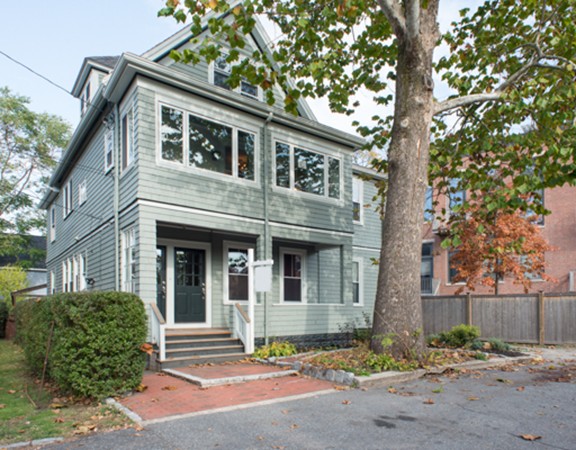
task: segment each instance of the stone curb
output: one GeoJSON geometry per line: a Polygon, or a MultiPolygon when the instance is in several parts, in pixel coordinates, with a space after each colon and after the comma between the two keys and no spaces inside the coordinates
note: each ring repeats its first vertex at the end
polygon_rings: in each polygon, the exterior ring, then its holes
{"type": "Polygon", "coordinates": [[[231,377],[212,379],[206,379],[188,374],[172,369],[164,369],[163,371],[177,378],[179,378],[197,385],[201,387],[210,387],[223,385],[236,384],[251,381],[262,380],[294,375],[298,373],[296,370],[286,370],[278,372],[231,377]]]}
{"type": "Polygon", "coordinates": [[[106,398],[106,404],[111,406],[122,412],[124,414],[130,419],[137,424],[142,425],[143,419],[137,414],[113,398],[106,398]]]}
{"type": "Polygon", "coordinates": [[[279,361],[277,359],[265,360],[259,360],[264,363],[273,364],[283,367],[291,367],[293,371],[296,371],[311,377],[332,382],[336,384],[363,388],[388,386],[395,383],[401,383],[414,380],[422,377],[428,374],[434,374],[438,375],[452,369],[453,370],[465,369],[470,370],[479,370],[502,366],[513,363],[522,363],[529,362],[534,359],[534,355],[529,354],[515,357],[500,356],[496,359],[485,361],[470,361],[459,363],[428,369],[418,369],[407,372],[391,371],[379,373],[368,376],[356,376],[352,373],[341,370],[325,369],[313,366],[311,364],[298,361],[291,363],[279,361]]]}
{"type": "Polygon", "coordinates": [[[65,441],[64,437],[56,437],[50,438],[39,439],[28,441],[26,441],[5,445],[0,444],[0,448],[5,449],[10,449],[27,447],[32,446],[39,446],[52,444],[65,441]]]}

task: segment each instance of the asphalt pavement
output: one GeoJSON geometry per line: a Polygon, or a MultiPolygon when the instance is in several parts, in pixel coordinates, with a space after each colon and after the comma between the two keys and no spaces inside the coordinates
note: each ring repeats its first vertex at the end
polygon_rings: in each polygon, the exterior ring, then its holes
{"type": "Polygon", "coordinates": [[[436,377],[430,376],[414,381],[383,388],[363,390],[337,390],[332,393],[289,401],[280,399],[275,403],[251,407],[244,406],[224,412],[207,412],[191,417],[150,424],[140,430],[131,429],[97,434],[47,447],[51,450],[62,449],[377,449],[576,449],[576,348],[560,354],[546,354],[547,360],[538,364],[518,365],[491,370],[455,372],[436,377]]]}

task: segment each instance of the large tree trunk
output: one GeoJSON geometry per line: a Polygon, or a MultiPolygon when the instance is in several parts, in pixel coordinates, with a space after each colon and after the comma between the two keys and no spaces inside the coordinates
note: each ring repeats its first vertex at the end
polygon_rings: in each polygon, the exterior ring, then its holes
{"type": "Polygon", "coordinates": [[[438,35],[436,20],[439,1],[429,0],[427,9],[421,8],[419,33],[411,36],[409,30],[398,37],[399,51],[396,70],[397,74],[394,121],[388,154],[389,176],[382,233],[382,245],[375,307],[374,312],[371,348],[376,352],[390,351],[396,357],[415,357],[425,352],[420,286],[421,234],[429,158],[430,132],[433,110],[432,58],[438,35]]]}

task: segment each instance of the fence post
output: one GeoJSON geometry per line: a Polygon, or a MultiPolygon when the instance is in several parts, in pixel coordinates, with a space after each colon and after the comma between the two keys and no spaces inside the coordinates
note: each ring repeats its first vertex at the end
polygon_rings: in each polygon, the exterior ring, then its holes
{"type": "Polygon", "coordinates": [[[543,345],[545,340],[545,321],[544,298],[544,292],[539,290],[538,295],[538,319],[539,335],[538,342],[539,340],[539,345],[543,345]]]}
{"type": "Polygon", "coordinates": [[[469,291],[466,295],[466,303],[467,321],[467,325],[472,325],[473,316],[472,315],[472,295],[469,291]]]}

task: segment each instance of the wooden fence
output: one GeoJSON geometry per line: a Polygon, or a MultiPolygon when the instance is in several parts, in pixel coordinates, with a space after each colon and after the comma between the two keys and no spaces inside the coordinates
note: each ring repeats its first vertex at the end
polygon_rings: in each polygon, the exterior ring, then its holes
{"type": "Polygon", "coordinates": [[[508,342],[542,344],[576,344],[576,292],[559,294],[547,293],[516,295],[501,295],[497,296],[481,295],[447,296],[422,296],[424,327],[425,335],[433,334],[448,330],[456,325],[463,324],[475,325],[479,327],[483,338],[498,338],[508,342]]]}

